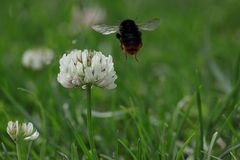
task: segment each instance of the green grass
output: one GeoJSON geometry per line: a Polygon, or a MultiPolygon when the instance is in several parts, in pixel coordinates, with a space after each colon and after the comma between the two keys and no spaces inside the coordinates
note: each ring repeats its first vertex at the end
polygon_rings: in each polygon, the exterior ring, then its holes
{"type": "Polygon", "coordinates": [[[239,145],[240,141],[239,107],[240,73],[240,23],[239,18],[240,2],[236,0],[208,1],[192,1],[188,0],[180,1],[173,0],[161,2],[156,0],[142,1],[104,1],[50,0],[32,1],[26,0],[12,1],[2,0],[0,10],[0,117],[0,159],[11,160],[16,157],[15,146],[6,132],[7,122],[11,120],[32,121],[41,134],[38,141],[33,143],[33,149],[29,157],[35,160],[64,159],[75,160],[90,157],[88,150],[87,119],[86,115],[87,103],[86,91],[77,88],[71,89],[63,88],[56,80],[59,69],[59,60],[63,53],[75,48],[82,49],[86,48],[98,50],[102,49],[105,55],[109,54],[113,56],[114,65],[118,76],[116,89],[110,91],[92,87],[92,107],[94,111],[103,112],[113,112],[112,117],[98,117],[93,115],[95,142],[98,155],[107,160],[138,159],[138,160],[159,159],[163,160],[186,159],[190,156],[197,160],[203,157],[210,159],[222,159],[227,160],[240,159],[239,145]],[[127,18],[132,18],[140,22],[154,18],[158,18],[162,21],[160,27],[152,32],[143,32],[143,46],[138,55],[139,63],[132,57],[125,58],[114,35],[104,36],[87,27],[78,33],[73,34],[69,31],[71,20],[71,8],[76,5],[81,7],[89,5],[99,5],[106,10],[105,24],[116,24],[127,18]],[[21,63],[22,54],[26,49],[41,46],[52,48],[55,52],[55,58],[52,64],[41,71],[33,71],[23,67],[21,63]],[[110,52],[106,47],[101,47],[103,43],[108,44],[113,48],[110,52]],[[219,145],[219,137],[223,140],[226,145],[219,145]],[[196,70],[200,72],[196,77],[196,70]],[[72,40],[77,40],[73,45],[72,40]]]}

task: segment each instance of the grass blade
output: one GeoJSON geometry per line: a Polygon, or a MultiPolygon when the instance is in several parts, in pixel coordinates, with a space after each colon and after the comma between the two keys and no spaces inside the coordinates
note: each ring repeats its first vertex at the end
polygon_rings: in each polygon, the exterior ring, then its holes
{"type": "Polygon", "coordinates": [[[195,134],[194,132],[185,142],[178,152],[177,152],[176,156],[176,160],[180,160],[184,152],[184,150],[186,147],[190,142],[192,138],[195,134]]]}
{"type": "Polygon", "coordinates": [[[233,159],[233,160],[237,160],[236,156],[231,152],[230,153],[230,154],[233,159]]]}
{"type": "Polygon", "coordinates": [[[231,147],[224,152],[219,156],[219,159],[224,159],[224,157],[226,157],[229,153],[230,155],[231,151],[235,150],[239,148],[240,148],[240,144],[238,144],[236,145],[232,147],[231,147]]]}
{"type": "Polygon", "coordinates": [[[106,160],[114,160],[114,159],[106,155],[102,154],[100,154],[100,157],[106,160]]]}
{"type": "MultiPolygon", "coordinates": [[[[16,107],[17,110],[27,119],[32,122],[33,122],[32,118],[31,117],[27,111],[23,109],[25,108],[15,100],[17,99],[14,99],[13,95],[12,97],[11,95],[7,90],[6,88],[1,87],[1,89],[8,100],[12,103],[14,107],[16,107]]],[[[40,128],[36,128],[39,130],[40,130],[40,128]]]]}
{"type": "Polygon", "coordinates": [[[130,148],[127,147],[127,146],[122,140],[118,139],[118,141],[128,152],[132,157],[134,160],[138,160],[136,156],[134,154],[130,149],[130,148]]]}
{"type": "Polygon", "coordinates": [[[61,156],[62,160],[69,160],[68,156],[64,153],[59,151],[56,152],[60,155],[58,156],[61,156]]]}
{"type": "Polygon", "coordinates": [[[6,159],[10,159],[8,153],[8,151],[5,145],[3,144],[5,143],[1,143],[3,150],[3,154],[5,158],[6,159]]]}
{"type": "Polygon", "coordinates": [[[140,160],[141,160],[141,154],[142,156],[141,150],[142,152],[141,147],[141,139],[139,137],[138,142],[138,146],[137,159],[140,160]]]}
{"type": "Polygon", "coordinates": [[[77,145],[76,147],[75,143],[72,143],[71,148],[71,160],[79,160],[77,149],[77,145]]]}
{"type": "Polygon", "coordinates": [[[74,128],[70,122],[69,123],[68,122],[69,126],[71,129],[73,133],[75,138],[76,138],[79,145],[84,153],[85,154],[86,154],[89,159],[94,159],[92,155],[92,153],[91,155],[87,148],[82,138],[77,132],[75,128],[74,128]]]}
{"type": "Polygon", "coordinates": [[[197,91],[196,97],[197,99],[197,105],[198,111],[199,121],[200,137],[199,136],[200,144],[200,159],[204,158],[203,157],[203,155],[202,151],[204,150],[203,145],[204,136],[203,129],[203,125],[202,110],[202,106],[201,99],[200,90],[198,86],[197,91]]]}
{"type": "Polygon", "coordinates": [[[207,154],[207,160],[210,160],[211,159],[211,155],[212,149],[217,137],[218,133],[219,132],[215,132],[212,137],[209,148],[207,154]]]}

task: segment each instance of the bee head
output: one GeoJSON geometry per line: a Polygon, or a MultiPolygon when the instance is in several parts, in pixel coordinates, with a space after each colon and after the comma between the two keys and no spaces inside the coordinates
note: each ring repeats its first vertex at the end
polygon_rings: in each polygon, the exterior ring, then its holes
{"type": "Polygon", "coordinates": [[[122,21],[120,25],[123,26],[131,26],[136,25],[134,21],[130,19],[129,19],[122,21]]]}

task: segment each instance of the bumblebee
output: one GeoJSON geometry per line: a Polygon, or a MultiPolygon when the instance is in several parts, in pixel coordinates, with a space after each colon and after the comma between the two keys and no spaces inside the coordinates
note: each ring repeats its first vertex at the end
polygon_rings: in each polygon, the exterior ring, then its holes
{"type": "Polygon", "coordinates": [[[136,55],[142,46],[143,45],[142,41],[141,34],[140,30],[151,31],[155,30],[159,25],[160,23],[159,19],[153,19],[144,23],[136,24],[134,20],[128,19],[121,21],[120,25],[113,26],[104,24],[101,24],[93,25],[92,28],[93,29],[98,32],[104,35],[108,35],[114,33],[116,33],[116,38],[119,39],[120,43],[121,43],[120,46],[126,55],[128,54],[137,56],[136,55]]]}

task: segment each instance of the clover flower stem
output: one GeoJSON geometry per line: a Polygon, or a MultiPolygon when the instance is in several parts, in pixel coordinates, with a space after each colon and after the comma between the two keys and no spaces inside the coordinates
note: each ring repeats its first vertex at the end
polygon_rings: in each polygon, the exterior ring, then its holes
{"type": "Polygon", "coordinates": [[[18,160],[22,160],[21,154],[20,147],[18,140],[16,140],[16,144],[17,158],[18,160]]]}
{"type": "Polygon", "coordinates": [[[28,150],[26,160],[29,160],[29,158],[32,146],[33,141],[30,141],[29,145],[28,146],[28,150]]]}
{"type": "Polygon", "coordinates": [[[91,100],[91,84],[87,84],[87,89],[86,87],[87,93],[87,102],[88,100],[87,109],[87,121],[88,135],[90,147],[92,153],[97,160],[96,150],[95,149],[94,138],[93,133],[92,118],[91,100]]]}

